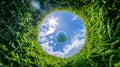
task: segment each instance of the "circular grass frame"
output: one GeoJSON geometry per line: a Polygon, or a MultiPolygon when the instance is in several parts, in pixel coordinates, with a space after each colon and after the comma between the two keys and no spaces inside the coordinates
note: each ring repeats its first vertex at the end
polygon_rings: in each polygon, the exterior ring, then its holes
{"type": "MultiPolygon", "coordinates": [[[[45,15],[43,19],[45,18],[50,14],[56,12],[61,12],[61,11],[65,12],[69,12],[75,15],[79,17],[79,16],[74,13],[76,12],[72,13],[72,10],[70,7],[69,10],[67,9],[68,10],[64,9],[53,9],[53,11],[51,11],[47,14],[45,15]],[[71,12],[70,12],[70,11],[71,11],[71,12]]],[[[41,21],[40,26],[41,24],[43,21],[44,20],[40,21],[40,23],[41,21]]],[[[83,22],[83,24],[84,24],[84,23],[83,22]]],[[[38,25],[39,25],[39,24],[38,23],[38,25]]]]}
{"type": "MultiPolygon", "coordinates": [[[[38,30],[39,28],[39,27],[41,24],[44,18],[48,16],[50,13],[62,11],[73,13],[74,15],[78,16],[78,19],[79,17],[82,21],[86,21],[82,23],[85,24],[87,24],[85,22],[89,21],[85,19],[88,17],[84,16],[83,11],[79,12],[80,11],[73,11],[73,9],[69,7],[70,8],[66,8],[58,7],[60,8],[56,8],[51,10],[46,14],[44,16],[41,21],[38,21],[40,22],[36,25],[38,25],[38,30]]],[[[76,59],[77,59],[81,53],[80,53],[82,49],[79,51],[80,52],[70,57],[66,58],[62,58],[56,57],[55,62],[56,60],[56,59],[61,60],[59,63],[63,64],[63,63],[68,63],[66,62],[72,61],[76,59]],[[73,60],[73,58],[74,58],[74,59],[73,60]],[[63,62],[63,61],[64,61],[65,62],[63,62]],[[77,58],[76,58],[76,57],[77,57],[77,58]],[[61,63],[61,62],[62,62],[62,63],[61,63]]],[[[43,51],[50,56],[48,57],[51,57],[52,58],[56,56],[50,55],[46,52],[43,50],[43,51]]],[[[54,60],[52,60],[53,61],[54,63],[54,60]]],[[[76,8],[76,10],[77,10],[77,9],[76,8]]],[[[86,25],[85,26],[86,28],[86,25]]],[[[83,48],[84,48],[84,47],[83,46],[83,48]]],[[[57,63],[57,62],[56,61],[56,63],[57,63]]],[[[61,66],[61,65],[60,64],[60,66],[61,66]]],[[[63,65],[63,66],[64,66],[65,65],[63,65]]]]}
{"type": "MultiPolygon", "coordinates": [[[[106,47],[109,49],[109,47],[111,46],[107,45],[106,41],[110,41],[110,38],[112,41],[111,37],[112,39],[111,33],[112,35],[110,28],[110,26],[113,26],[109,24],[110,19],[109,21],[110,18],[108,17],[107,19],[106,17],[108,9],[107,8],[105,5],[105,3],[104,1],[102,5],[100,0],[95,2],[91,2],[87,5],[85,5],[78,9],[77,8],[69,7],[64,8],[60,7],[58,7],[54,9],[53,9],[49,12],[47,12],[49,13],[45,15],[47,15],[53,12],[62,11],[70,12],[76,15],[83,20],[84,25],[85,23],[86,29],[86,43],[82,50],[80,52],[73,56],[68,58],[61,59],[61,61],[64,61],[62,65],[63,66],[77,66],[81,65],[82,67],[95,66],[97,67],[102,66],[111,66],[113,65],[112,62],[111,58],[113,57],[112,52],[115,52],[115,50],[111,49],[109,50],[107,50],[106,47]],[[108,61],[107,60],[106,62],[104,57],[106,57],[108,61]],[[108,55],[111,54],[110,56],[108,55]],[[100,60],[102,61],[99,61],[100,60]]],[[[116,43],[120,42],[118,39],[117,42],[114,43],[116,43]]],[[[120,62],[116,63],[116,66],[118,63],[120,62]]]]}
{"type": "MultiPolygon", "coordinates": [[[[15,33],[18,35],[15,35],[16,39],[12,42],[8,44],[13,47],[15,46],[13,45],[19,45],[17,48],[13,49],[13,51],[8,51],[6,47],[10,47],[3,43],[3,46],[0,46],[6,53],[0,51],[0,56],[1,54],[3,55],[2,59],[5,59],[3,60],[2,61],[0,57],[0,66],[4,65],[9,66],[29,66],[44,67],[42,66],[48,67],[46,66],[53,67],[70,67],[68,66],[76,67],[80,67],[78,66],[85,67],[109,67],[115,66],[116,67],[120,67],[120,45],[119,47],[120,39],[120,19],[120,10],[118,6],[120,5],[119,3],[120,1],[115,0],[113,1],[104,1],[106,0],[99,1],[95,1],[93,0],[88,3],[82,6],[77,6],[77,5],[77,1],[74,1],[75,4],[70,4],[71,6],[62,6],[60,7],[56,6],[56,8],[52,9],[43,16],[37,26],[35,26],[31,24],[30,25],[28,24],[32,18],[31,15],[31,10],[29,13],[29,10],[25,9],[25,8],[29,8],[27,6],[24,8],[24,6],[18,6],[21,4],[25,4],[25,2],[18,1],[12,2],[17,3],[15,7],[19,9],[16,11],[15,12],[15,14],[11,13],[15,16],[18,15],[17,17],[21,19],[21,26],[17,25],[21,28],[25,28],[22,31],[25,29],[27,30],[24,32],[19,31],[15,31],[15,33]],[[49,55],[44,51],[42,49],[38,43],[38,37],[37,35],[39,31],[38,32],[39,26],[42,22],[43,18],[47,15],[52,12],[56,12],[57,11],[66,11],[71,12],[76,15],[77,15],[83,20],[87,30],[86,33],[86,43],[82,50],[77,54],[71,57],[62,59],[51,55],[49,55]],[[25,12],[21,9],[27,10],[27,12],[25,12]],[[76,5],[76,6],[72,7],[72,5],[76,5]],[[24,17],[22,14],[24,14],[25,13],[24,17]],[[15,42],[16,40],[17,42],[17,44],[15,42]],[[6,63],[7,61],[7,65],[6,63]]],[[[11,34],[13,31],[11,31],[13,28],[8,25],[4,25],[10,30],[11,34]]],[[[67,0],[63,3],[68,3],[67,0]]],[[[13,7],[11,10],[13,10],[14,11],[13,7]]],[[[15,5],[11,6],[12,7],[15,5]]],[[[10,20],[5,20],[8,21],[10,20]]],[[[13,27],[15,26],[14,24],[13,27]]],[[[7,32],[4,33],[7,33],[8,31],[7,32]]]]}

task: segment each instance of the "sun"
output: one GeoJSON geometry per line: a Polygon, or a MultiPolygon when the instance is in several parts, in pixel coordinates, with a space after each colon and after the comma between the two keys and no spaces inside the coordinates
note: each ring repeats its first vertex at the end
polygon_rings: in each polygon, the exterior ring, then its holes
{"type": "Polygon", "coordinates": [[[48,17],[48,23],[51,25],[49,26],[55,27],[55,26],[57,23],[58,18],[50,17],[49,19],[48,17]]]}

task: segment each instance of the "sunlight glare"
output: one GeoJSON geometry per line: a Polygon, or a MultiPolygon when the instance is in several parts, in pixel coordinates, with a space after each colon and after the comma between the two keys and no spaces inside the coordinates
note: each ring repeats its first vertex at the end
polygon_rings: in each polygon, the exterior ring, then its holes
{"type": "Polygon", "coordinates": [[[51,25],[49,26],[55,27],[55,26],[57,23],[58,18],[50,17],[52,18],[48,18],[48,23],[51,25]]]}

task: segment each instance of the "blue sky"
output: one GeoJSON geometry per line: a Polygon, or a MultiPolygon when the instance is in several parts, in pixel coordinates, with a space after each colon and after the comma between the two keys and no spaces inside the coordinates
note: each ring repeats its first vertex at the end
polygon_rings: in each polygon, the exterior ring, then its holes
{"type": "Polygon", "coordinates": [[[40,26],[39,35],[38,40],[43,49],[49,54],[52,55],[63,58],[66,58],[72,56],[77,53],[79,52],[84,45],[85,43],[85,34],[86,30],[84,25],[80,19],[76,16],[73,14],[69,12],[65,12],[61,11],[59,12],[54,12],[50,14],[45,18],[44,18],[43,22],[40,26]],[[68,37],[67,41],[60,43],[62,42],[58,42],[55,40],[55,36],[57,32],[58,32],[61,31],[66,32],[68,37]]]}

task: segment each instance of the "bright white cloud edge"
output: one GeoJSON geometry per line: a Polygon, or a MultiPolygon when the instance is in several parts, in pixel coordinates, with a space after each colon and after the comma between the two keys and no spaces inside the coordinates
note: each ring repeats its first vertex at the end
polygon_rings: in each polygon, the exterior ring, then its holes
{"type": "Polygon", "coordinates": [[[73,22],[75,20],[79,17],[76,16],[75,15],[72,19],[73,22]]]}

